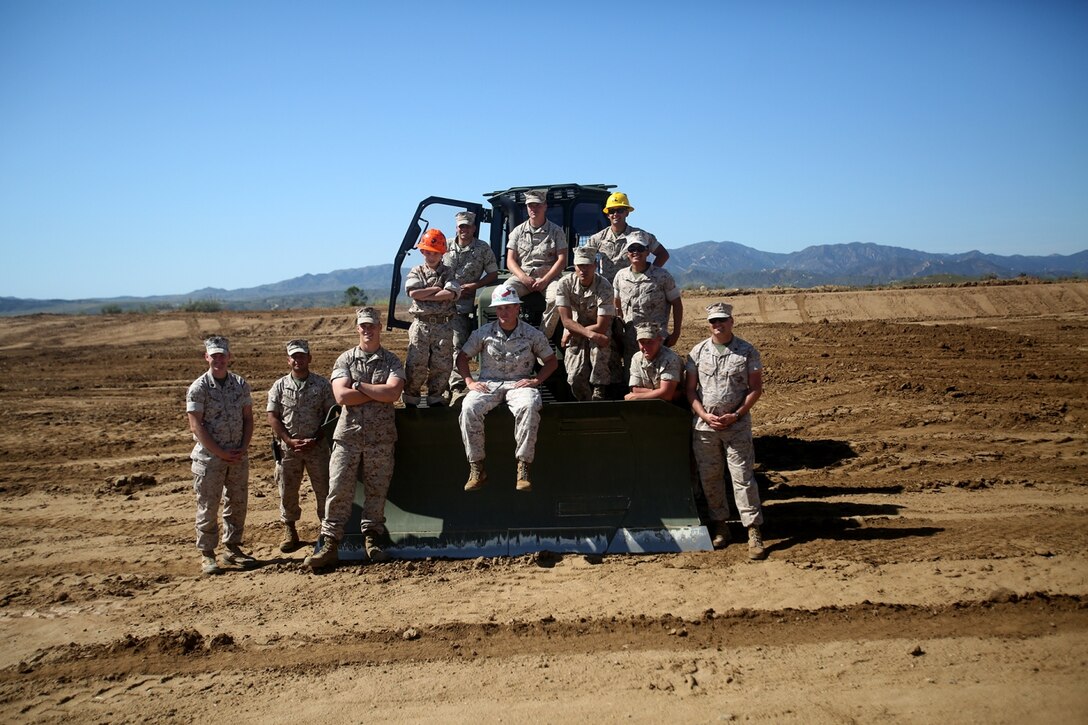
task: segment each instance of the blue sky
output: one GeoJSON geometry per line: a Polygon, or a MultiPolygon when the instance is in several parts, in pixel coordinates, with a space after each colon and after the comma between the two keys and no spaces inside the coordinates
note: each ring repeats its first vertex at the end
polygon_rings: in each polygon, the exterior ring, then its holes
{"type": "MultiPolygon", "coordinates": [[[[1068,254],[1088,248],[1088,2],[848,2],[404,3],[328,2],[0,0],[0,296],[77,298],[182,293],[207,286],[237,289],[337,269],[389,263],[418,201],[431,194],[478,201],[485,192],[517,185],[568,182],[617,184],[637,209],[630,219],[672,248],[707,240],[731,240],[766,251],[789,252],[811,245],[864,241],[935,252],[1068,254]]],[[[452,219],[431,222],[449,232],[452,219]]]]}

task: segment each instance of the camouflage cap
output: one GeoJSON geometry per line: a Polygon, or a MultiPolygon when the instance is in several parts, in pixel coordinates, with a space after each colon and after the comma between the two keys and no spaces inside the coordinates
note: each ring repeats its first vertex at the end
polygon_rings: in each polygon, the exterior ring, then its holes
{"type": "Polygon", "coordinates": [[[380,317],[378,311],[373,307],[368,307],[357,308],[356,317],[356,322],[358,326],[365,323],[381,324],[380,317]]]}
{"type": "Polygon", "coordinates": [[[641,340],[655,339],[661,337],[661,329],[659,324],[652,322],[640,323],[635,326],[636,335],[636,339],[641,340]]]}
{"type": "Polygon", "coordinates": [[[225,354],[229,354],[229,344],[227,338],[220,336],[211,336],[204,340],[204,346],[208,355],[220,353],[225,354]]]}
{"type": "Polygon", "coordinates": [[[538,203],[547,204],[547,189],[536,189],[534,190],[530,190],[525,193],[525,204],[538,203]]]}
{"type": "Polygon", "coordinates": [[[597,256],[597,249],[593,247],[577,247],[574,252],[574,264],[591,264],[596,262],[597,256]]]}
{"type": "Polygon", "coordinates": [[[310,351],[308,341],[303,339],[295,339],[287,342],[286,349],[289,356],[299,352],[309,354],[310,351]]]}
{"type": "Polygon", "coordinates": [[[707,313],[707,320],[710,321],[716,319],[731,318],[733,309],[731,305],[723,302],[719,302],[710,305],[705,308],[707,313]]]}
{"type": "Polygon", "coordinates": [[[456,224],[459,227],[463,225],[475,225],[475,213],[467,211],[457,212],[455,216],[456,224]]]}
{"type": "Polygon", "coordinates": [[[642,232],[632,232],[625,237],[626,245],[625,249],[628,251],[632,251],[632,247],[644,249],[648,249],[648,241],[642,232]]]}

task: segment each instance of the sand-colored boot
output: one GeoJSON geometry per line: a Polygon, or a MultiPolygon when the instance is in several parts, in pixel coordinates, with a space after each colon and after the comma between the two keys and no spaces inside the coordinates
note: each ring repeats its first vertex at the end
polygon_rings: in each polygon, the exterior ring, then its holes
{"type": "Polygon", "coordinates": [[[295,522],[283,522],[283,536],[279,548],[281,552],[288,553],[295,551],[301,546],[301,542],[297,532],[295,522]]]}
{"type": "Polygon", "coordinates": [[[304,560],[304,563],[309,566],[313,571],[334,566],[338,561],[338,543],[333,537],[322,535],[319,539],[318,549],[304,560]]]}
{"type": "Polygon", "coordinates": [[[364,538],[364,547],[368,560],[372,563],[378,563],[387,561],[390,558],[388,553],[383,548],[380,536],[372,532],[367,532],[364,538]]]}
{"type": "Polygon", "coordinates": [[[532,490],[532,484],[530,470],[530,465],[527,461],[518,460],[516,490],[520,492],[527,492],[532,490]]]}
{"type": "Polygon", "coordinates": [[[475,462],[469,462],[470,471],[467,482],[464,487],[464,491],[472,492],[480,490],[486,482],[487,476],[483,460],[475,462]]]}
{"type": "Polygon", "coordinates": [[[728,527],[725,521],[719,521],[711,523],[710,530],[712,537],[712,545],[714,549],[722,549],[729,543],[731,538],[728,527]]]}
{"type": "Polygon", "coordinates": [[[748,539],[749,559],[754,560],[761,560],[766,557],[766,553],[760,529],[758,525],[753,525],[748,528],[748,539]]]}
{"type": "Polygon", "coordinates": [[[201,552],[201,570],[203,575],[215,575],[220,574],[222,570],[219,565],[214,550],[206,550],[201,552]]]}

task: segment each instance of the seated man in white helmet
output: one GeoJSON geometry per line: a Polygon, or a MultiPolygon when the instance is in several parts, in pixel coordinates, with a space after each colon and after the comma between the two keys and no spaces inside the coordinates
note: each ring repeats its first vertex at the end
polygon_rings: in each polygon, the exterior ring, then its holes
{"type": "Polygon", "coordinates": [[[514,416],[517,465],[516,490],[524,492],[531,490],[530,466],[534,458],[542,401],[538,387],[557,369],[558,361],[544,333],[518,319],[522,302],[512,287],[501,285],[494,290],[490,304],[499,319],[483,325],[473,332],[457,356],[457,369],[465,382],[468,392],[463,401],[459,422],[470,470],[465,491],[478,491],[488,479],[484,465],[485,452],[484,420],[487,413],[504,402],[514,416]],[[475,378],[469,371],[469,359],[481,355],[480,370],[475,378]],[[538,360],[542,368],[534,375],[533,369],[538,360]]]}

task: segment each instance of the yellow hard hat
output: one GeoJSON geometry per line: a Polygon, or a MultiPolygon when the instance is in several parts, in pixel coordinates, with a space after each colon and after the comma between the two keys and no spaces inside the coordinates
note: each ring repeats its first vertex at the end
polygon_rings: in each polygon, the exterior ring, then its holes
{"type": "Polygon", "coordinates": [[[635,208],[630,205],[626,194],[621,192],[613,192],[608,198],[603,210],[606,215],[612,208],[625,208],[632,212],[635,208]]]}

